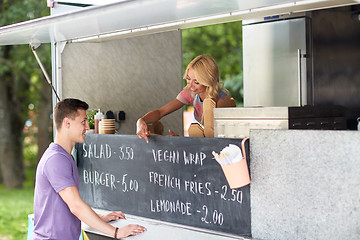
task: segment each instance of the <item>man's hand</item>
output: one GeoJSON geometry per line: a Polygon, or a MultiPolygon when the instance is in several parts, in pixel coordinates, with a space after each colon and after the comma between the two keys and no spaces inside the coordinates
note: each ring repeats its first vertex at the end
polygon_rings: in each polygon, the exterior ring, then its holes
{"type": "Polygon", "coordinates": [[[117,236],[118,239],[121,239],[127,237],[131,235],[138,235],[136,234],[141,233],[147,230],[146,229],[146,228],[142,226],[134,224],[130,224],[123,227],[119,228],[117,236]]]}
{"type": "Polygon", "coordinates": [[[115,220],[122,219],[126,219],[126,218],[123,212],[119,211],[117,212],[111,212],[105,215],[99,215],[100,218],[105,222],[109,222],[115,220]]]}

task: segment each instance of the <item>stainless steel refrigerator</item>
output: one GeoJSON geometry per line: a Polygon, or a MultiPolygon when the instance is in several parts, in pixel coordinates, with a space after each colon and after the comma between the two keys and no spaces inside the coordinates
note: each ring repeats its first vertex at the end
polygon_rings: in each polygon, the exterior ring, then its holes
{"type": "Polygon", "coordinates": [[[271,17],[271,20],[262,19],[262,21],[251,21],[243,22],[243,66],[244,88],[244,106],[298,106],[307,105],[309,90],[311,91],[311,86],[306,86],[311,84],[311,74],[309,74],[311,66],[311,60],[307,54],[310,48],[308,25],[308,19],[304,16],[293,18],[282,18],[281,16],[271,17]]]}

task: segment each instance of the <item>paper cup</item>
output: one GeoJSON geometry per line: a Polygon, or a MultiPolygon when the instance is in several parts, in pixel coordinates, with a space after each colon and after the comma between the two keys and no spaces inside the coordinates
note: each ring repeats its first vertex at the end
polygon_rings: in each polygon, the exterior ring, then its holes
{"type": "Polygon", "coordinates": [[[102,134],[115,134],[115,129],[111,130],[102,130],[102,134]]]}
{"type": "Polygon", "coordinates": [[[102,119],[101,124],[100,130],[100,134],[115,134],[115,119],[102,119]]]}

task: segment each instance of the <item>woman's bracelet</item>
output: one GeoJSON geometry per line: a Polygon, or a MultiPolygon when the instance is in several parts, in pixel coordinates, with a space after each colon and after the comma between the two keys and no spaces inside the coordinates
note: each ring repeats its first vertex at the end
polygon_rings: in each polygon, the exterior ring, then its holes
{"type": "Polygon", "coordinates": [[[119,228],[117,227],[115,228],[114,239],[117,240],[118,240],[117,235],[119,228]]]}

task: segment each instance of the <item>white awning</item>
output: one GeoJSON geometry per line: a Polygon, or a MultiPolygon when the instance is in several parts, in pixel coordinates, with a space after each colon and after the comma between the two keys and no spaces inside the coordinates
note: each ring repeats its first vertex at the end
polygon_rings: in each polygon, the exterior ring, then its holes
{"type": "Polygon", "coordinates": [[[105,35],[109,36],[119,34],[145,34],[148,32],[164,31],[168,29],[185,28],[209,24],[268,16],[279,14],[348,5],[359,4],[358,0],[301,0],[297,1],[279,0],[254,0],[250,1],[238,0],[127,0],[113,3],[107,5],[99,6],[86,7],[79,11],[58,15],[45,17],[2,27],[0,29],[0,45],[7,45],[37,43],[43,43],[69,41],[80,39],[95,39],[100,36],[105,35]]]}
{"type": "Polygon", "coordinates": [[[54,0],[54,3],[60,2],[66,4],[71,4],[88,5],[96,5],[94,6],[101,5],[105,5],[117,2],[127,1],[125,0],[91,0],[54,0]]]}

